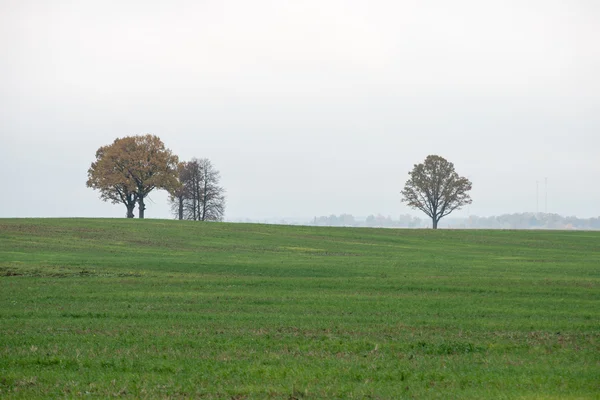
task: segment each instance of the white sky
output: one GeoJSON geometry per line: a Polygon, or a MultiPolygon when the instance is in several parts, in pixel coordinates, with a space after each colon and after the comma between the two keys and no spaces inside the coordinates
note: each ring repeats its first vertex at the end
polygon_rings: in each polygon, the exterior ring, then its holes
{"type": "MultiPolygon", "coordinates": [[[[125,216],[125,207],[99,201],[98,193],[84,186],[96,149],[122,136],[153,133],[183,159],[208,157],[221,172],[223,185],[227,190],[227,218],[303,217],[347,213],[357,216],[380,213],[395,216],[412,211],[399,201],[408,171],[429,154],[438,154],[455,163],[457,171],[473,180],[473,205],[455,215],[477,214],[482,216],[536,210],[536,184],[539,180],[539,211],[544,211],[544,178],[548,178],[548,212],[585,217],[600,216],[600,2],[593,0],[472,0],[359,1],[355,0],[249,1],[224,0],[170,1],[0,0],[0,217],[125,216]]],[[[155,192],[145,215],[152,218],[170,217],[165,193],[155,192]]]]}

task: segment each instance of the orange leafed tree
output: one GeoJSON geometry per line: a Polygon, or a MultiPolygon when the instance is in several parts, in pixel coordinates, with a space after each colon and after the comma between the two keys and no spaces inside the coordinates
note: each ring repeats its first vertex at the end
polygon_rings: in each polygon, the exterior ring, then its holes
{"type": "Polygon", "coordinates": [[[174,190],[179,184],[177,177],[178,157],[171,152],[157,136],[153,135],[118,137],[112,144],[98,148],[95,159],[88,171],[87,186],[100,191],[101,199],[116,204],[123,203],[127,209],[127,218],[133,218],[136,202],[139,207],[139,218],[144,218],[145,205],[144,200],[151,191],[155,189],[174,190]]]}

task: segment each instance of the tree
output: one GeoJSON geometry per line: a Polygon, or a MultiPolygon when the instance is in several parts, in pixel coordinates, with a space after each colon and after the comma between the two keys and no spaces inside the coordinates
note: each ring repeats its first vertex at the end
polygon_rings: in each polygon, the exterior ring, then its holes
{"type": "Polygon", "coordinates": [[[195,158],[187,163],[186,185],[187,187],[187,200],[184,206],[186,214],[186,219],[195,221],[200,219],[200,207],[201,189],[203,186],[203,174],[201,169],[200,160],[195,158]]]}
{"type": "Polygon", "coordinates": [[[215,169],[211,162],[207,159],[201,159],[199,162],[202,173],[202,186],[198,203],[199,207],[199,219],[203,221],[219,221],[223,219],[225,208],[225,190],[219,185],[220,179],[220,175],[219,171],[215,169]]]}
{"type": "Polygon", "coordinates": [[[457,174],[452,163],[437,155],[428,155],[423,164],[416,164],[409,173],[410,177],[401,193],[403,196],[402,201],[407,203],[411,207],[421,210],[432,219],[433,229],[437,229],[439,220],[465,205],[473,203],[468,193],[472,188],[472,184],[468,179],[457,174]]]}
{"type": "Polygon", "coordinates": [[[180,162],[177,167],[178,173],[178,185],[170,190],[170,194],[169,201],[170,201],[172,210],[176,216],[179,220],[183,220],[184,214],[185,201],[187,197],[187,192],[188,188],[185,184],[186,180],[187,164],[189,163],[184,162],[180,162]]]}
{"type": "Polygon", "coordinates": [[[173,190],[178,186],[177,173],[178,159],[163,143],[157,136],[149,135],[118,138],[111,144],[99,148],[96,153],[96,161],[92,163],[88,171],[88,177],[87,186],[100,191],[103,201],[111,201],[115,204],[122,203],[126,205],[128,218],[134,218],[133,212],[137,201],[139,208],[139,218],[144,218],[145,204],[144,200],[152,190],[157,189],[173,190]]]}
{"type": "Polygon", "coordinates": [[[208,159],[199,159],[195,158],[190,161],[182,163],[179,170],[179,182],[181,186],[177,189],[171,192],[170,201],[175,215],[180,219],[204,221],[220,221],[223,217],[225,209],[225,190],[219,184],[220,178],[220,174],[208,159]]]}

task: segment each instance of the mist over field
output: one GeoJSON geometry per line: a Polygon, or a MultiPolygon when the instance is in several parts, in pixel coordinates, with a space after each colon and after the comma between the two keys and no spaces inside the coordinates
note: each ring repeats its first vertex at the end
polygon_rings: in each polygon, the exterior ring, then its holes
{"type": "MultiPolygon", "coordinates": [[[[600,51],[600,7],[596,1],[408,1],[377,0],[365,2],[335,0],[291,2],[224,0],[159,2],[142,0],[66,2],[36,0],[9,0],[0,2],[0,179],[5,189],[0,196],[0,217],[124,217],[124,207],[102,202],[97,193],[85,186],[87,172],[98,148],[127,135],[155,134],[181,159],[208,158],[220,172],[227,197],[226,220],[305,219],[343,213],[366,217],[370,215],[425,217],[399,200],[408,171],[430,154],[439,154],[455,164],[457,172],[473,181],[473,204],[452,215],[459,218],[536,212],[597,219],[600,202],[598,149],[600,145],[600,51]]],[[[145,215],[150,218],[172,218],[165,191],[152,191],[145,215]]]]}
{"type": "MultiPolygon", "coordinates": [[[[563,230],[600,230],[600,218],[578,218],[574,216],[564,217],[556,214],[540,213],[516,213],[496,216],[482,217],[472,215],[465,218],[451,216],[442,220],[439,225],[440,228],[455,229],[529,229],[533,230],[540,229],[563,230]]],[[[348,214],[331,215],[327,216],[322,216],[311,218],[269,218],[253,220],[248,218],[228,221],[232,222],[314,226],[345,227],[392,228],[408,228],[419,229],[432,227],[431,219],[424,217],[418,217],[408,214],[393,217],[379,214],[371,214],[365,217],[348,214]]]]}

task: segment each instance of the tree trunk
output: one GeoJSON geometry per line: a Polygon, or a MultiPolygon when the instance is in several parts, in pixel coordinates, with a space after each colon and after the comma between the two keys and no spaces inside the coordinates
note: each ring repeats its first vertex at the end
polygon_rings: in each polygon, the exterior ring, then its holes
{"type": "Polygon", "coordinates": [[[203,180],[203,176],[201,172],[197,186],[197,190],[196,194],[197,200],[197,220],[200,221],[202,220],[202,193],[201,180],[203,180]]]}
{"type": "Polygon", "coordinates": [[[179,203],[178,214],[179,220],[183,220],[183,216],[184,200],[183,196],[179,196],[179,203]]]}
{"type": "Polygon", "coordinates": [[[194,181],[194,190],[192,194],[192,210],[193,208],[192,216],[192,220],[197,220],[197,203],[198,199],[197,194],[197,183],[198,182],[194,181]]]}
{"type": "Polygon", "coordinates": [[[433,226],[432,224],[433,229],[437,229],[438,227],[438,220],[437,220],[434,218],[432,218],[432,220],[433,226]]]}
{"type": "Polygon", "coordinates": [[[134,215],[135,203],[131,204],[126,204],[127,212],[126,217],[129,218],[134,218],[134,215]]]}
{"type": "Polygon", "coordinates": [[[202,221],[205,221],[206,217],[207,207],[207,203],[208,197],[207,193],[208,177],[205,176],[204,181],[203,200],[202,217],[202,221]]]}
{"type": "Polygon", "coordinates": [[[197,207],[196,206],[196,198],[194,197],[192,201],[192,220],[196,220],[197,207]]]}
{"type": "Polygon", "coordinates": [[[140,219],[144,219],[145,204],[144,203],[143,197],[139,197],[138,201],[139,207],[139,217],[140,219]]]}

